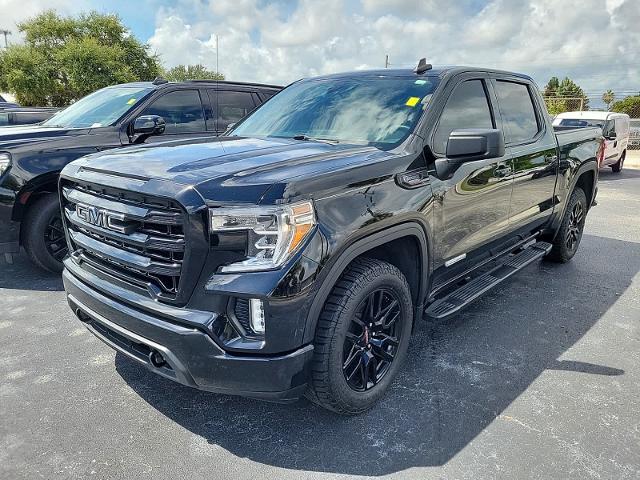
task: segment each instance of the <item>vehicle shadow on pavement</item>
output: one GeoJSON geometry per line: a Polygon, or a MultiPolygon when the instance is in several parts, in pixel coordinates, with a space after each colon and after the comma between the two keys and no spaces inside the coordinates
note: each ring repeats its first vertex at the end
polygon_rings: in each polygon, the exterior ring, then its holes
{"type": "Polygon", "coordinates": [[[600,375],[605,386],[624,372],[613,365],[598,365],[576,358],[576,353],[567,353],[571,358],[560,358],[593,327],[629,286],[640,268],[640,244],[585,234],[583,246],[572,263],[561,265],[545,262],[530,266],[458,315],[447,321],[421,324],[413,337],[407,362],[389,394],[371,411],[356,417],[340,417],[304,401],[291,405],[281,405],[196,391],[158,377],[121,355],[116,355],[116,368],[124,380],[148,403],[163,414],[208,442],[217,456],[223,455],[220,446],[232,455],[269,465],[296,470],[356,475],[379,476],[417,467],[444,465],[494,421],[511,421],[514,428],[542,429],[550,420],[545,390],[519,402],[533,402],[520,407],[530,412],[526,423],[503,413],[544,371],[554,370],[559,381],[579,386],[584,375],[600,375]],[[617,255],[603,255],[613,250],[617,255]]]}
{"type": "Polygon", "coordinates": [[[63,290],[63,284],[61,274],[56,274],[45,271],[36,267],[31,263],[26,254],[22,253],[18,255],[14,255],[13,263],[9,264],[2,258],[0,258],[0,288],[25,290],[40,291],[59,291],[63,290]]]}

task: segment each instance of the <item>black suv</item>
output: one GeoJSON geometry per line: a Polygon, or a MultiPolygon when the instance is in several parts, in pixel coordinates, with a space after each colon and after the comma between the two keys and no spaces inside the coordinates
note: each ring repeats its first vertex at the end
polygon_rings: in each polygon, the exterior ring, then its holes
{"type": "Polygon", "coordinates": [[[304,395],[328,409],[352,415],[368,408],[388,389],[406,355],[413,324],[424,316],[442,318],[456,311],[541,256],[564,263],[573,257],[579,245],[587,213],[596,194],[597,161],[602,152],[599,129],[581,129],[555,134],[538,90],[529,77],[506,72],[464,68],[432,69],[422,61],[417,69],[350,73],[303,80],[292,84],[238,124],[228,135],[213,142],[184,146],[137,147],[93,155],[68,165],[61,174],[60,192],[69,251],[63,276],[69,304],[82,322],[104,342],[158,374],[200,389],[285,401],[304,395]]]}
{"type": "MultiPolygon", "coordinates": [[[[174,140],[193,141],[198,138],[215,136],[225,131],[230,123],[236,122],[280,90],[278,86],[218,81],[198,81],[171,83],[159,79],[155,81],[116,85],[99,90],[80,100],[41,124],[23,127],[0,128],[0,254],[5,253],[9,262],[22,245],[36,265],[51,271],[62,271],[62,258],[68,253],[63,233],[56,192],[59,172],[68,163],[84,155],[126,145],[174,140]]],[[[135,168],[144,170],[144,166],[136,164],[135,168]]]]}

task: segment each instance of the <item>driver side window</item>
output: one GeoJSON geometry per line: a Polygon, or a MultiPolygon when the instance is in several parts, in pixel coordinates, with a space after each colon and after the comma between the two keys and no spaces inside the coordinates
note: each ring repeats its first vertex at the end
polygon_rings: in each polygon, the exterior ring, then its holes
{"type": "Polygon", "coordinates": [[[452,130],[470,128],[495,128],[490,108],[482,80],[470,80],[462,83],[456,87],[447,102],[442,113],[435,133],[432,147],[435,153],[444,155],[449,137],[452,130]]]}
{"type": "Polygon", "coordinates": [[[165,135],[204,132],[206,131],[202,105],[198,90],[180,90],[167,93],[156,100],[143,111],[142,115],[157,115],[162,117],[166,123],[165,135]]]}

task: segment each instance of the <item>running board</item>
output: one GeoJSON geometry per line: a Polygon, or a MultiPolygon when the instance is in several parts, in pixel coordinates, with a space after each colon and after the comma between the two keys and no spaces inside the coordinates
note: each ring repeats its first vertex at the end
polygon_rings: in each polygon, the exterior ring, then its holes
{"type": "Polygon", "coordinates": [[[507,256],[504,262],[485,273],[473,279],[456,290],[433,302],[425,311],[426,316],[432,319],[441,319],[459,311],[486,292],[528,265],[547,254],[553,246],[548,242],[538,241],[516,253],[507,256]]]}

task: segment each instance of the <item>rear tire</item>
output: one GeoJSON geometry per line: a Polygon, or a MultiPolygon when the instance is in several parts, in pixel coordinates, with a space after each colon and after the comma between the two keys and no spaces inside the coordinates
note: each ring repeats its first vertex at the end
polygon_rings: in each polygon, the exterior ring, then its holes
{"type": "Polygon", "coordinates": [[[587,200],[585,194],[581,187],[576,187],[571,195],[559,230],[552,243],[553,246],[546,258],[552,261],[563,263],[568,262],[575,254],[579,246],[583,231],[587,212],[587,200]]]}
{"type": "Polygon", "coordinates": [[[351,263],[332,290],[320,315],[315,336],[311,380],[306,396],[316,404],[340,414],[353,415],[361,413],[372,407],[387,391],[406,356],[413,319],[412,299],[408,283],[398,268],[384,261],[366,258],[358,258],[351,263]]]}
{"type": "Polygon", "coordinates": [[[63,267],[62,260],[68,251],[66,240],[63,230],[58,194],[50,193],[42,196],[32,204],[26,214],[22,224],[24,229],[22,239],[23,245],[31,260],[35,265],[45,270],[55,273],[61,272],[63,267]]]}
{"type": "Polygon", "coordinates": [[[622,170],[624,162],[626,155],[626,151],[624,151],[617,163],[616,163],[611,166],[612,170],[614,173],[618,173],[622,170]]]}

